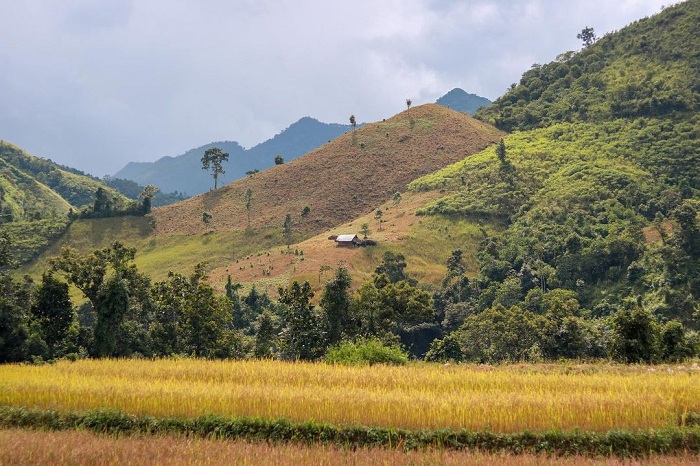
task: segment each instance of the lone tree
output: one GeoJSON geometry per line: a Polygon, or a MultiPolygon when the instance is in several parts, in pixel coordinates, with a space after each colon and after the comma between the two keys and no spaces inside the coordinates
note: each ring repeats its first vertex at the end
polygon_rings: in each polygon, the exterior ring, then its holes
{"type": "Polygon", "coordinates": [[[286,214],[283,227],[283,233],[287,243],[287,247],[289,248],[291,244],[292,240],[292,236],[293,232],[292,227],[292,217],[290,214],[286,214]]]}
{"type": "Polygon", "coordinates": [[[203,212],[202,216],[202,220],[205,225],[209,225],[212,219],[212,215],[211,214],[207,212],[203,212]]]}
{"type": "Polygon", "coordinates": [[[302,210],[300,214],[300,215],[302,219],[306,219],[310,213],[311,211],[310,207],[307,204],[302,210]]]}
{"type": "Polygon", "coordinates": [[[349,119],[351,125],[353,129],[353,131],[355,131],[356,125],[356,119],[354,115],[351,115],[349,119]]]}
{"type": "Polygon", "coordinates": [[[247,212],[248,222],[248,228],[250,225],[250,212],[253,196],[253,192],[251,188],[248,188],[245,192],[244,198],[245,202],[245,208],[247,212]]]}
{"type": "Polygon", "coordinates": [[[142,200],[142,210],[145,215],[151,212],[152,200],[156,193],[160,191],[158,187],[154,185],[147,185],[143,190],[139,196],[142,200]]]}
{"type": "Polygon", "coordinates": [[[217,189],[218,179],[219,174],[224,174],[225,172],[222,166],[223,161],[228,161],[229,154],[214,146],[213,148],[207,149],[201,159],[203,170],[211,170],[214,181],[214,189],[217,189]]]}
{"type": "Polygon", "coordinates": [[[382,231],[382,229],[381,225],[383,221],[382,216],[383,218],[383,212],[381,209],[377,209],[374,216],[377,221],[378,221],[379,225],[379,231],[382,231]]]}
{"type": "Polygon", "coordinates": [[[410,114],[410,108],[412,104],[412,100],[409,98],[407,99],[406,100],[406,104],[408,113],[410,114]]]}
{"type": "Polygon", "coordinates": [[[366,240],[368,236],[371,232],[370,228],[368,223],[362,223],[360,228],[360,232],[363,236],[366,240]]]}
{"type": "Polygon", "coordinates": [[[503,139],[501,138],[496,148],[496,154],[499,161],[502,165],[506,165],[507,164],[506,151],[506,147],[503,139]]]}
{"type": "Polygon", "coordinates": [[[284,159],[281,155],[277,155],[276,157],[275,155],[274,161],[275,165],[280,165],[284,164],[284,159]]]}
{"type": "Polygon", "coordinates": [[[589,27],[585,27],[577,36],[578,39],[582,40],[584,48],[593,44],[597,39],[593,28],[589,27]]]}

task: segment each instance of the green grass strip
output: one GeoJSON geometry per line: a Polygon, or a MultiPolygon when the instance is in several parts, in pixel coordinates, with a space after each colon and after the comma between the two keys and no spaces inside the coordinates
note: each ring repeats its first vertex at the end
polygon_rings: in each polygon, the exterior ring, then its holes
{"type": "Polygon", "coordinates": [[[477,449],[484,452],[543,453],[562,455],[596,455],[630,457],[644,457],[657,454],[700,453],[700,427],[683,427],[653,430],[616,430],[605,432],[560,431],[540,432],[494,433],[489,431],[445,430],[411,430],[358,426],[337,426],[310,421],[298,423],[283,419],[267,419],[242,417],[228,418],[212,415],[193,418],[157,418],[149,416],[136,416],[115,411],[103,410],[80,412],[65,412],[0,406],[0,428],[21,428],[55,430],[79,429],[112,435],[139,434],[170,434],[221,439],[238,439],[281,442],[317,443],[345,448],[360,447],[377,447],[400,448],[406,450],[427,448],[462,449],[477,449]]]}

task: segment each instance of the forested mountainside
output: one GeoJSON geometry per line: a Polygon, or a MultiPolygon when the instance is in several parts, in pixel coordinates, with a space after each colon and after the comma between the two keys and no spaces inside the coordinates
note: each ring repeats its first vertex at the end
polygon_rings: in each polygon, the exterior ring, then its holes
{"type": "Polygon", "coordinates": [[[508,357],[522,358],[556,342],[563,355],[592,354],[604,344],[595,336],[619,329],[616,351],[649,361],[661,342],[654,335],[683,343],[686,330],[696,349],[700,317],[700,230],[698,221],[700,177],[700,122],[697,111],[700,100],[700,40],[696,31],[700,18],[700,1],[687,1],[606,36],[577,53],[565,53],[552,63],[534,66],[505,95],[477,113],[479,117],[511,132],[499,145],[412,183],[412,189],[424,191],[437,190],[445,194],[422,209],[421,213],[467,216],[487,222],[499,219],[509,226],[502,234],[485,237],[479,251],[480,269],[471,275],[455,265],[435,303],[452,329],[447,341],[460,343],[471,359],[493,360],[508,357]],[[547,338],[532,337],[545,324],[559,329],[547,338]],[[472,342],[490,334],[501,346],[472,342]],[[511,332],[510,351],[496,330],[511,332]]]}

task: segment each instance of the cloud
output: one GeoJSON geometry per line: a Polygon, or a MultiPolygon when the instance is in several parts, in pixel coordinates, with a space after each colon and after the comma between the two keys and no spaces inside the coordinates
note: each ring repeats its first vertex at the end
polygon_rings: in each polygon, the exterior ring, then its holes
{"type": "Polygon", "coordinates": [[[153,160],[217,140],[236,140],[249,147],[269,138],[302,116],[310,115],[323,121],[345,123],[351,113],[361,121],[378,121],[404,109],[406,97],[418,104],[432,102],[455,86],[494,99],[534,63],[552,61],[559,53],[580,47],[576,34],[585,26],[594,26],[599,35],[660,10],[661,0],[585,1],[526,0],[515,2],[503,0],[403,0],[338,2],[281,0],[189,1],[68,0],[60,2],[31,0],[0,3],[0,17],[4,19],[0,34],[0,58],[5,70],[0,76],[0,138],[13,142],[35,154],[100,175],[116,172],[128,162],[153,160]]]}

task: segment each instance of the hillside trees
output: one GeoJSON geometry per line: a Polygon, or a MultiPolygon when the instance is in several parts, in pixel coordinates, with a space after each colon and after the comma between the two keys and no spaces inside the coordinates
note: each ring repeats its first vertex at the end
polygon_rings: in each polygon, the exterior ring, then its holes
{"type": "Polygon", "coordinates": [[[327,323],[327,341],[329,345],[337,344],[344,337],[353,336],[356,332],[356,323],[351,311],[351,299],[349,294],[351,283],[351,278],[347,268],[341,267],[337,269],[334,278],[326,282],[323,295],[320,301],[320,305],[323,310],[327,323]]]}
{"type": "Polygon", "coordinates": [[[228,161],[229,155],[228,153],[224,152],[218,147],[212,147],[214,148],[207,149],[201,159],[203,170],[211,170],[211,173],[214,180],[214,189],[217,189],[218,176],[225,173],[222,163],[228,161]]]}
{"type": "Polygon", "coordinates": [[[50,271],[43,274],[41,282],[35,292],[35,299],[31,309],[32,316],[40,325],[43,337],[48,347],[49,357],[56,355],[57,345],[68,337],[69,328],[75,319],[73,305],[70,298],[68,285],[54,277],[50,271]]]}
{"type": "Polygon", "coordinates": [[[151,212],[152,204],[153,197],[160,191],[158,187],[154,185],[147,185],[139,195],[142,200],[142,210],[145,215],[151,212]]]}
{"type": "Polygon", "coordinates": [[[293,241],[293,226],[291,214],[287,213],[285,217],[283,227],[283,234],[287,244],[287,248],[289,248],[293,241]]]}
{"type": "Polygon", "coordinates": [[[321,356],[325,348],[325,344],[322,333],[322,325],[320,317],[309,302],[314,295],[308,282],[301,284],[295,281],[288,286],[279,288],[279,301],[282,306],[283,327],[279,337],[282,355],[284,359],[293,360],[312,360],[321,356]]]}
{"type": "Polygon", "coordinates": [[[95,193],[95,197],[93,205],[93,212],[97,215],[105,216],[109,215],[112,211],[112,201],[111,197],[107,191],[103,187],[98,187],[95,193]]]}
{"type": "Polygon", "coordinates": [[[115,356],[131,350],[129,340],[145,337],[147,323],[142,321],[142,314],[147,312],[150,304],[148,294],[150,279],[139,272],[132,262],[137,250],[125,246],[119,242],[114,242],[111,247],[95,251],[91,254],[82,255],[70,248],[64,248],[59,256],[49,260],[52,270],[62,272],[69,283],[77,287],[89,301],[97,317],[94,330],[95,344],[94,352],[96,356],[115,356]]]}
{"type": "Polygon", "coordinates": [[[231,318],[224,298],[216,296],[212,287],[206,281],[205,264],[199,263],[189,277],[176,273],[170,272],[166,281],[156,283],[152,288],[151,295],[154,305],[154,318],[149,330],[154,346],[155,353],[162,356],[177,354],[186,354],[199,357],[229,356],[232,349],[227,342],[236,337],[231,326],[231,318]]]}

